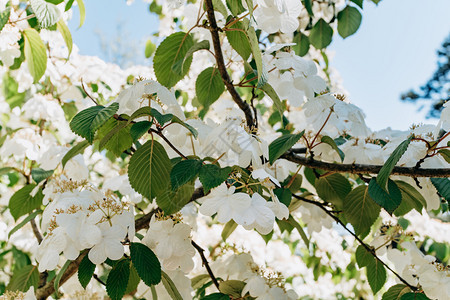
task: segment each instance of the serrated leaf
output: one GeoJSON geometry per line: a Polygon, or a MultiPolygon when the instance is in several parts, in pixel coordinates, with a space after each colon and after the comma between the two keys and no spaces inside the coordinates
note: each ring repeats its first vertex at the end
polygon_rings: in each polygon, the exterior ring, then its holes
{"type": "Polygon", "coordinates": [[[60,281],[63,275],[70,264],[72,262],[69,260],[67,260],[59,271],[55,278],[54,283],[54,289],[58,295],[59,284],[60,286],[60,281]]]}
{"type": "Polygon", "coordinates": [[[250,56],[252,52],[251,46],[248,37],[242,30],[245,30],[243,23],[239,21],[232,25],[229,29],[239,29],[237,30],[226,30],[226,34],[228,41],[235,51],[246,61],[247,61],[250,56]]]}
{"type": "Polygon", "coordinates": [[[448,149],[442,149],[437,152],[445,159],[447,163],[450,163],[450,150],[448,149]]]}
{"type": "Polygon", "coordinates": [[[35,184],[28,184],[13,194],[9,201],[8,206],[11,214],[16,221],[20,217],[27,214],[32,212],[35,209],[39,208],[42,203],[43,195],[41,189],[33,198],[30,194],[36,186],[35,184]]]}
{"type": "Polygon", "coordinates": [[[434,186],[441,196],[448,202],[450,202],[450,179],[448,178],[430,178],[431,181],[434,186]]]}
{"type": "Polygon", "coordinates": [[[98,132],[99,137],[103,136],[99,144],[99,149],[101,150],[104,148],[112,152],[118,157],[126,150],[130,148],[133,144],[133,140],[130,134],[130,129],[132,125],[128,124],[127,121],[121,121],[111,118],[102,126],[98,132]]]}
{"type": "Polygon", "coordinates": [[[156,50],[156,46],[150,39],[148,40],[147,41],[145,47],[145,56],[146,58],[150,58],[155,51],[156,50]]]}
{"type": "Polygon", "coordinates": [[[116,101],[110,105],[98,111],[98,112],[92,121],[90,128],[91,132],[95,133],[98,129],[102,126],[118,111],[119,105],[116,101]]]}
{"type": "Polygon", "coordinates": [[[161,266],[157,258],[151,249],[149,249],[146,245],[139,243],[130,243],[130,256],[134,266],[140,277],[144,282],[145,284],[149,286],[158,284],[161,280],[161,266]]]}
{"type": "Polygon", "coordinates": [[[269,83],[265,83],[260,89],[264,91],[272,100],[276,108],[282,117],[284,111],[284,107],[278,95],[271,85],[269,83]]]}
{"type": "Polygon", "coordinates": [[[325,143],[331,146],[338,154],[341,159],[341,161],[342,163],[345,157],[345,156],[344,152],[340,149],[339,148],[336,143],[331,137],[327,136],[323,136],[321,139],[321,142],[325,143]]]}
{"type": "Polygon", "coordinates": [[[56,5],[47,2],[43,0],[30,0],[30,4],[33,11],[42,29],[43,28],[47,28],[52,26],[56,24],[60,18],[60,12],[56,5]]]}
{"type": "Polygon", "coordinates": [[[37,183],[39,183],[44,180],[51,176],[54,172],[54,170],[45,170],[41,168],[33,168],[31,171],[31,175],[33,180],[37,183]]]}
{"type": "Polygon", "coordinates": [[[187,160],[183,160],[173,166],[172,171],[171,169],[170,177],[172,189],[174,191],[183,185],[196,178],[202,166],[202,162],[200,160],[188,159],[187,160]]]}
{"type": "Polygon", "coordinates": [[[79,29],[84,23],[86,15],[86,11],[85,7],[84,2],[83,0],[76,0],[78,5],[80,17],[80,20],[79,29]]]}
{"type": "Polygon", "coordinates": [[[68,27],[62,18],[57,23],[57,28],[58,30],[61,34],[63,38],[68,49],[68,57],[69,57],[72,51],[73,46],[73,42],[71,33],[68,27]]]}
{"type": "Polygon", "coordinates": [[[293,43],[296,43],[296,45],[292,47],[296,55],[300,56],[304,56],[308,53],[310,46],[310,44],[309,37],[304,34],[301,32],[295,32],[293,38],[293,43]]]}
{"type": "Polygon", "coordinates": [[[362,19],[362,15],[356,7],[348,6],[339,12],[337,17],[338,21],[338,25],[337,27],[339,35],[345,39],[347,37],[354,34],[360,26],[362,19]]]}
{"type": "Polygon", "coordinates": [[[175,65],[172,66],[172,70],[179,75],[182,76],[184,72],[183,67],[184,66],[187,59],[192,57],[195,52],[201,50],[208,49],[210,48],[210,44],[208,40],[204,40],[194,44],[186,53],[184,57],[173,64],[175,65]]]}
{"type": "Polygon", "coordinates": [[[25,58],[27,62],[28,68],[34,80],[34,83],[38,82],[40,78],[44,75],[47,65],[47,55],[45,46],[39,34],[34,28],[28,28],[23,31],[24,43],[24,50],[25,58]]]}
{"type": "Polygon", "coordinates": [[[130,183],[134,190],[150,200],[161,193],[168,188],[168,184],[170,181],[170,173],[172,165],[163,146],[155,140],[149,140],[134,153],[130,160],[128,168],[128,175],[130,183]]]}
{"type": "Polygon", "coordinates": [[[130,270],[130,259],[122,259],[113,267],[108,276],[106,283],[106,290],[109,297],[113,300],[117,299],[121,299],[125,295],[125,291],[129,280],[130,270]]]}
{"type": "Polygon", "coordinates": [[[375,259],[372,262],[367,265],[367,275],[368,281],[373,293],[376,294],[383,286],[386,281],[386,272],[385,268],[382,264],[382,263],[375,259]]]}
{"type": "Polygon", "coordinates": [[[392,286],[383,294],[382,299],[383,300],[399,300],[403,294],[410,291],[410,288],[404,284],[397,284],[393,286],[392,286]]]}
{"type": "Polygon", "coordinates": [[[95,132],[91,131],[91,126],[98,113],[105,107],[103,106],[93,106],[81,111],[76,115],[74,117],[70,123],[70,127],[73,132],[89,141],[89,144],[93,142],[95,132]]]}
{"type": "Polygon", "coordinates": [[[218,69],[213,67],[208,67],[200,73],[197,78],[195,86],[196,92],[197,97],[199,102],[206,108],[213,104],[220,96],[223,92],[225,88],[222,78],[218,69]]]}
{"type": "Polygon", "coordinates": [[[316,180],[315,185],[316,190],[320,198],[335,205],[338,209],[342,209],[345,199],[350,192],[352,188],[350,183],[347,178],[337,172],[328,176],[322,177],[316,180]]]}
{"type": "Polygon", "coordinates": [[[159,83],[169,88],[173,86],[187,74],[192,61],[192,57],[187,58],[182,67],[183,73],[180,75],[173,71],[172,66],[179,60],[183,59],[188,51],[194,44],[192,36],[183,32],[176,32],[166,38],[157,48],[153,61],[154,71],[159,83]]]}
{"type": "Polygon", "coordinates": [[[176,286],[169,276],[163,271],[161,272],[162,276],[161,280],[167,292],[171,298],[171,299],[176,300],[183,300],[183,298],[178,290],[176,286]]]}
{"type": "Polygon", "coordinates": [[[167,187],[161,194],[157,195],[156,202],[161,209],[163,210],[166,215],[169,215],[177,212],[183,208],[190,200],[194,191],[194,185],[189,183],[180,187],[175,191],[170,190],[170,187],[167,187]]]}
{"type": "Polygon", "coordinates": [[[207,194],[209,190],[218,186],[222,184],[228,177],[231,172],[231,167],[220,168],[219,166],[212,164],[206,164],[201,167],[199,174],[199,178],[202,184],[204,189],[204,193],[207,194]]]}
{"type": "Polygon", "coordinates": [[[362,268],[367,266],[372,263],[375,259],[373,255],[368,251],[367,250],[364,246],[360,245],[359,245],[356,250],[355,254],[357,265],[358,263],[359,268],[362,268]]]}
{"type": "Polygon", "coordinates": [[[402,195],[400,190],[394,181],[388,179],[388,191],[385,191],[377,182],[375,178],[371,178],[369,185],[369,189],[368,189],[370,197],[379,205],[385,209],[391,215],[400,204],[402,200],[402,195]]]}
{"type": "Polygon", "coordinates": [[[141,279],[140,278],[133,264],[131,264],[130,269],[130,274],[128,282],[126,289],[125,294],[130,294],[137,290],[137,287],[141,279]]]}
{"type": "MultiPolygon", "coordinates": [[[[219,12],[226,18],[228,15],[228,13],[227,9],[222,1],[223,0],[212,0],[212,2],[214,10],[219,12]]],[[[205,10],[206,12],[206,9],[205,10]]]]}
{"type": "Polygon", "coordinates": [[[227,280],[219,283],[219,291],[225,294],[235,298],[240,298],[243,289],[246,284],[245,282],[238,280],[227,280]]]}
{"type": "Polygon", "coordinates": [[[364,185],[360,185],[354,189],[347,195],[343,204],[343,209],[344,215],[347,221],[350,222],[355,230],[355,232],[358,236],[363,235],[368,232],[375,221],[378,217],[380,213],[380,206],[375,203],[371,198],[368,191],[368,186],[364,185]]]}
{"type": "Polygon", "coordinates": [[[226,0],[226,2],[227,6],[233,15],[233,16],[237,16],[242,13],[246,11],[246,10],[242,4],[242,0],[226,0]]]}
{"type": "Polygon", "coordinates": [[[151,110],[151,114],[156,120],[159,124],[160,125],[162,126],[173,119],[173,114],[162,114],[158,111],[157,110],[152,108],[151,110]]]}
{"type": "Polygon", "coordinates": [[[303,135],[305,131],[303,131],[297,134],[287,134],[280,137],[273,141],[269,146],[269,162],[272,164],[283,154],[297,143],[303,135]]]}
{"type": "Polygon", "coordinates": [[[78,270],[78,279],[83,288],[86,289],[86,287],[90,281],[94,273],[96,266],[96,265],[92,263],[88,257],[88,255],[85,255],[80,264],[78,270]]]}
{"type": "Polygon", "coordinates": [[[309,39],[310,43],[317,49],[321,49],[325,48],[330,44],[332,40],[333,30],[329,24],[324,20],[323,19],[319,19],[311,30],[310,32],[309,39]]]}
{"type": "Polygon", "coordinates": [[[414,187],[407,183],[402,181],[395,181],[395,182],[400,190],[402,195],[402,200],[399,206],[394,212],[395,216],[400,216],[405,214],[409,212],[410,210],[414,209],[420,213],[422,212],[422,208],[427,205],[425,200],[420,192],[417,191],[414,187]]]}
{"type": "Polygon", "coordinates": [[[39,209],[30,214],[21,222],[17,225],[10,231],[9,231],[8,235],[8,239],[16,232],[21,228],[26,225],[29,221],[33,219],[38,215],[42,213],[42,210],[39,209]]]}
{"type": "Polygon", "coordinates": [[[386,190],[388,179],[393,169],[397,163],[401,158],[403,155],[407,150],[412,138],[412,136],[407,139],[398,145],[395,150],[391,153],[390,157],[388,158],[383,166],[379,172],[379,173],[376,179],[379,186],[386,190]]]}
{"type": "Polygon", "coordinates": [[[146,133],[148,132],[153,124],[152,122],[148,121],[141,121],[132,125],[130,129],[130,135],[134,142],[140,138],[146,133]]]}
{"type": "Polygon", "coordinates": [[[409,293],[403,294],[400,299],[401,300],[431,300],[425,294],[421,293],[415,293],[411,292],[409,293]]]}
{"type": "Polygon", "coordinates": [[[32,285],[36,290],[38,286],[39,282],[39,274],[37,266],[31,265],[27,265],[14,271],[13,275],[10,280],[5,290],[14,291],[18,291],[27,292],[32,285]]]}
{"type": "Polygon", "coordinates": [[[90,143],[86,140],[83,141],[77,144],[68,151],[64,156],[62,160],[62,166],[64,167],[69,160],[75,156],[82,153],[84,150],[89,144],[90,143]]]}
{"type": "Polygon", "coordinates": [[[6,7],[6,9],[1,12],[0,13],[0,31],[1,31],[8,21],[10,16],[11,11],[10,7],[6,7]]]}
{"type": "Polygon", "coordinates": [[[266,84],[268,80],[268,73],[262,59],[261,49],[259,47],[259,41],[255,31],[253,27],[252,26],[248,26],[247,32],[248,40],[249,40],[252,52],[253,58],[255,60],[257,71],[258,80],[258,84],[257,87],[260,88],[266,84]]]}
{"type": "Polygon", "coordinates": [[[223,241],[227,241],[226,240],[234,231],[237,227],[238,224],[232,219],[231,220],[227,222],[223,228],[221,235],[223,241]]]}

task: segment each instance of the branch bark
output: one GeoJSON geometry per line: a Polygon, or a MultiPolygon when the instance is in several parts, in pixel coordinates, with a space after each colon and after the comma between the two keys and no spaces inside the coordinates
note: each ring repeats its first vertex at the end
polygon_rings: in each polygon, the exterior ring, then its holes
{"type": "MultiPolygon", "coordinates": [[[[348,164],[330,163],[314,160],[295,154],[294,151],[288,151],[280,157],[289,161],[311,168],[320,169],[333,172],[340,173],[365,174],[378,174],[382,167],[383,166],[378,165],[356,164],[348,164]]],[[[450,177],[450,168],[426,168],[404,167],[394,167],[394,168],[390,175],[398,175],[412,177],[450,177]]]]}
{"type": "Polygon", "coordinates": [[[242,100],[239,94],[236,90],[228,73],[226,69],[219,36],[219,29],[215,18],[212,0],[205,0],[205,5],[207,13],[207,16],[210,26],[209,28],[211,33],[214,49],[216,62],[223,81],[228,91],[232,97],[234,101],[245,114],[247,126],[251,128],[256,125],[249,104],[242,100]]]}

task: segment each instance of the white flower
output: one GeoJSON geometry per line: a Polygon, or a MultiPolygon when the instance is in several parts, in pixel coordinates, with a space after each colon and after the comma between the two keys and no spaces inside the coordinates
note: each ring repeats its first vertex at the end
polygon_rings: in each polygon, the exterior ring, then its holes
{"type": "Polygon", "coordinates": [[[254,14],[256,21],[257,27],[269,33],[274,33],[280,31],[284,33],[293,33],[298,28],[299,24],[297,19],[300,14],[302,7],[301,2],[296,0],[260,0],[258,2],[259,6],[255,9],[254,14]]]}
{"type": "Polygon", "coordinates": [[[123,256],[124,252],[124,248],[121,242],[125,237],[127,233],[123,227],[119,225],[114,225],[110,227],[107,223],[102,223],[102,236],[100,242],[98,243],[89,251],[88,256],[92,263],[99,264],[103,262],[108,258],[112,260],[118,260],[123,256]]]}
{"type": "Polygon", "coordinates": [[[243,213],[244,217],[238,222],[236,219],[236,223],[243,225],[244,228],[248,230],[255,229],[262,234],[268,234],[272,231],[275,219],[275,213],[271,210],[270,205],[261,195],[255,192],[252,196],[251,204],[243,213]]]}

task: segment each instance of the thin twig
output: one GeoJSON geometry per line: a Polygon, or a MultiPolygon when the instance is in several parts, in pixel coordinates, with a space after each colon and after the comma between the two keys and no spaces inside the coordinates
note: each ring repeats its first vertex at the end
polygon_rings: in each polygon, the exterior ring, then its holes
{"type": "Polygon", "coordinates": [[[192,240],[191,242],[195,249],[197,250],[201,257],[203,265],[206,269],[212,281],[218,290],[219,290],[219,284],[216,277],[214,275],[204,254],[204,252],[205,250],[192,240]]]}
{"type": "Polygon", "coordinates": [[[38,241],[39,245],[42,242],[43,238],[37,226],[35,219],[34,218],[30,220],[30,221],[32,228],[33,232],[35,236],[38,241]]]}
{"type": "Polygon", "coordinates": [[[161,133],[163,132],[154,129],[150,129],[152,130],[150,131],[155,133],[163,139],[178,155],[185,159],[187,159],[187,157],[183,154],[161,133]]]}
{"type": "Polygon", "coordinates": [[[83,80],[81,77],[81,85],[83,90],[90,99],[97,105],[99,105],[95,99],[88,93],[84,85],[83,80]]]}

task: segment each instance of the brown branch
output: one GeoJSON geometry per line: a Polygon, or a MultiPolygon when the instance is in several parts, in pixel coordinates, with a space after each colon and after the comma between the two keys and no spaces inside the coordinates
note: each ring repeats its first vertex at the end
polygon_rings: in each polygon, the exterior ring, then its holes
{"type": "Polygon", "coordinates": [[[192,244],[196,250],[197,250],[201,257],[203,265],[206,269],[212,281],[218,290],[219,290],[219,284],[210,267],[208,261],[205,256],[204,253],[204,251],[206,251],[193,241],[191,241],[192,244]]]}
{"type": "MultiPolygon", "coordinates": [[[[290,161],[311,168],[340,173],[365,174],[378,174],[383,166],[380,165],[352,164],[330,163],[311,159],[303,156],[297,155],[292,151],[288,151],[280,157],[290,161]]],[[[412,177],[450,177],[450,168],[420,168],[418,169],[414,167],[394,167],[394,168],[390,175],[398,175],[412,177]]]]}
{"type": "Polygon", "coordinates": [[[209,28],[211,33],[214,49],[216,62],[223,81],[228,91],[232,97],[234,101],[244,113],[246,118],[247,125],[250,129],[255,125],[254,122],[251,109],[249,105],[244,101],[242,99],[239,94],[234,87],[233,83],[226,69],[219,36],[219,29],[215,18],[212,0],[205,0],[205,5],[207,12],[207,17],[210,24],[209,28]]]}
{"type": "Polygon", "coordinates": [[[39,244],[41,243],[43,239],[41,234],[37,226],[35,219],[34,218],[30,220],[30,221],[32,228],[33,232],[35,236],[38,241],[38,245],[39,244]]]}
{"type": "Polygon", "coordinates": [[[357,240],[359,244],[363,246],[370,254],[382,264],[391,272],[402,282],[412,290],[417,292],[418,288],[410,284],[402,277],[396,272],[392,269],[377,256],[375,252],[375,249],[368,245],[353,232],[349,229],[346,226],[338,217],[333,214],[333,212],[328,210],[323,203],[315,201],[302,197],[293,194],[294,198],[310,203],[322,209],[326,214],[332,218],[348,232],[357,240]]]}

